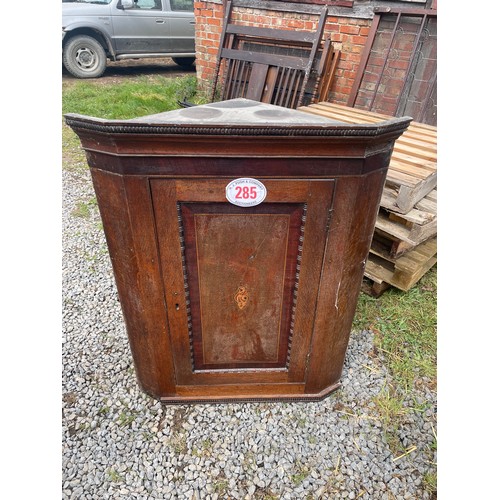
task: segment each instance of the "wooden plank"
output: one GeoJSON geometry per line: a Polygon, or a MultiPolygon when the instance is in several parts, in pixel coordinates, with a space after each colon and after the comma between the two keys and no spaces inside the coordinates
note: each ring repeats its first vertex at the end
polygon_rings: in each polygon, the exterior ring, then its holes
{"type": "Polygon", "coordinates": [[[410,225],[423,226],[433,222],[437,220],[436,208],[427,210],[419,209],[418,207],[423,205],[418,204],[411,211],[406,214],[401,214],[393,213],[389,212],[389,216],[391,220],[397,221],[401,221],[402,224],[410,225]]]}
{"type": "Polygon", "coordinates": [[[316,103],[308,106],[299,108],[297,109],[300,111],[319,116],[322,116],[330,119],[347,123],[356,124],[360,123],[358,120],[351,118],[340,116],[334,112],[317,108],[313,108],[313,106],[317,106],[316,103]]]}
{"type": "Polygon", "coordinates": [[[423,224],[419,224],[408,221],[408,225],[404,225],[397,221],[391,220],[387,212],[381,210],[378,215],[375,228],[379,230],[391,235],[397,239],[416,246],[437,234],[437,216],[423,224]]]}
{"type": "Polygon", "coordinates": [[[423,140],[417,139],[404,134],[398,139],[397,143],[420,148],[421,149],[427,149],[436,153],[437,149],[436,144],[423,140]]]}
{"type": "Polygon", "coordinates": [[[391,160],[390,165],[391,170],[396,171],[402,172],[406,174],[410,175],[418,179],[425,179],[429,177],[433,172],[432,170],[423,168],[414,161],[410,162],[406,160],[401,161],[397,158],[391,160]]]}
{"type": "Polygon", "coordinates": [[[404,291],[407,291],[411,288],[437,263],[437,257],[432,257],[417,271],[413,275],[405,274],[399,271],[394,274],[392,285],[404,291]]]}
{"type": "Polygon", "coordinates": [[[377,230],[374,233],[370,250],[373,254],[378,255],[391,262],[395,262],[395,260],[405,253],[416,247],[412,244],[407,243],[400,240],[394,239],[389,235],[377,230]]]}
{"type": "Polygon", "coordinates": [[[394,266],[389,262],[381,258],[375,258],[371,253],[366,263],[364,275],[375,282],[380,284],[385,283],[391,284],[393,273],[394,275],[394,266]]]}
{"type": "Polygon", "coordinates": [[[318,98],[321,102],[327,99],[332,88],[335,76],[335,73],[340,54],[340,50],[335,50],[332,40],[326,39],[323,51],[324,61],[322,57],[322,64],[319,72],[320,78],[318,85],[318,98]]]}
{"type": "MultiPolygon", "coordinates": [[[[344,107],[330,103],[322,102],[299,108],[299,110],[312,113],[317,114],[348,123],[378,123],[392,118],[391,116],[362,111],[357,109],[344,107]]],[[[421,147],[429,147],[437,143],[437,129],[431,130],[427,128],[422,128],[420,123],[412,122],[407,130],[398,140],[405,142],[409,138],[424,142],[421,147]]]]}
{"type": "Polygon", "coordinates": [[[407,164],[412,165],[418,168],[426,171],[430,174],[436,172],[437,168],[437,162],[429,160],[425,161],[419,158],[416,158],[410,155],[395,151],[392,155],[391,160],[391,164],[393,160],[394,161],[407,164]]]}
{"type": "Polygon", "coordinates": [[[375,230],[370,249],[371,253],[378,256],[402,269],[408,266],[403,258],[420,248],[417,253],[410,258],[415,259],[415,255],[419,255],[419,252],[426,251],[428,255],[425,260],[431,257],[437,252],[436,243],[432,244],[431,242],[436,242],[436,236],[429,238],[419,245],[405,242],[394,238],[391,234],[385,233],[383,231],[375,230]]]}
{"type": "Polygon", "coordinates": [[[415,208],[419,210],[433,213],[437,214],[437,189],[435,189],[428,194],[428,195],[415,205],[415,208]]]}
{"type": "Polygon", "coordinates": [[[226,33],[230,34],[234,34],[242,36],[254,37],[265,40],[280,41],[286,41],[297,42],[303,45],[312,45],[317,37],[317,33],[313,32],[296,30],[282,30],[278,29],[243,25],[227,24],[226,33]]]}
{"type": "Polygon", "coordinates": [[[409,274],[413,274],[417,272],[431,259],[437,255],[437,242],[436,238],[433,238],[400,257],[395,262],[395,269],[399,272],[409,274]]]}
{"type": "Polygon", "coordinates": [[[276,54],[271,54],[259,52],[231,49],[223,49],[222,51],[221,58],[271,65],[275,66],[288,67],[295,69],[304,70],[307,66],[308,60],[300,57],[276,54]]]}
{"type": "Polygon", "coordinates": [[[364,277],[361,288],[362,292],[371,296],[375,298],[379,298],[384,292],[391,288],[390,284],[384,282],[378,283],[365,277],[364,277]]]}
{"type": "MultiPolygon", "coordinates": [[[[347,110],[331,109],[323,103],[319,103],[300,108],[299,110],[322,116],[336,120],[354,124],[369,123],[377,123],[391,117],[382,116],[376,116],[356,113],[352,113],[348,108],[347,110]]],[[[414,146],[424,150],[428,150],[435,153],[436,151],[436,136],[422,134],[410,124],[409,129],[395,142],[403,147],[408,146],[414,146]]]]}
{"type": "Polygon", "coordinates": [[[268,68],[267,75],[264,87],[261,98],[261,102],[267,103],[271,103],[276,85],[279,69],[273,66],[268,68]]]}
{"type": "MultiPolygon", "coordinates": [[[[349,107],[343,105],[332,103],[323,103],[333,110],[341,112],[345,112],[345,110],[351,110],[352,116],[356,116],[368,118],[378,118],[382,121],[392,118],[392,116],[380,113],[364,110],[359,108],[355,108],[349,107]]],[[[426,133],[432,136],[437,130],[437,127],[431,125],[425,124],[418,122],[413,122],[410,126],[420,131],[424,134],[426,133]]]]}
{"type": "Polygon", "coordinates": [[[269,66],[262,64],[253,64],[251,70],[247,91],[246,97],[251,100],[260,101],[263,93],[269,66]]]}
{"type": "MultiPolygon", "coordinates": [[[[317,112],[316,114],[326,113],[330,114],[335,119],[352,123],[375,123],[379,121],[384,121],[392,118],[391,116],[379,113],[375,113],[357,108],[351,108],[346,106],[328,102],[321,102],[299,109],[305,111],[317,112]]],[[[427,138],[430,142],[436,142],[436,138],[437,128],[429,125],[416,122],[412,122],[407,131],[402,135],[404,136],[410,132],[418,135],[423,138],[427,138]]]]}
{"type": "Polygon", "coordinates": [[[365,276],[378,284],[387,283],[403,291],[407,291],[415,285],[427,271],[433,267],[437,262],[437,247],[435,239],[428,242],[424,243],[395,261],[394,263],[370,252],[365,269],[365,276]]]}
{"type": "Polygon", "coordinates": [[[391,118],[390,116],[377,113],[370,112],[356,108],[353,108],[329,102],[319,102],[314,107],[321,110],[353,118],[359,120],[360,123],[364,122],[373,121],[384,121],[391,118]]]}
{"type": "Polygon", "coordinates": [[[436,172],[423,181],[417,183],[413,186],[402,184],[400,183],[397,198],[394,203],[389,208],[393,211],[399,213],[406,214],[420,201],[437,186],[437,172],[436,172]]]}
{"type": "Polygon", "coordinates": [[[422,132],[419,128],[411,124],[407,130],[404,135],[408,137],[412,137],[429,143],[430,144],[437,144],[437,133],[432,133],[422,132]]]}
{"type": "Polygon", "coordinates": [[[380,121],[384,121],[376,117],[368,116],[358,116],[354,113],[350,113],[350,108],[346,108],[345,111],[334,109],[326,103],[322,102],[299,108],[299,110],[328,117],[339,121],[343,121],[347,123],[375,123],[380,121]]]}
{"type": "Polygon", "coordinates": [[[408,221],[413,222],[417,224],[423,224],[433,220],[437,219],[437,189],[435,189],[430,193],[418,203],[415,206],[411,211],[404,215],[404,218],[408,221]]]}
{"type": "MultiPolygon", "coordinates": [[[[354,114],[349,111],[345,112],[329,109],[321,104],[315,104],[305,107],[299,109],[312,114],[326,117],[338,121],[342,121],[346,123],[358,124],[367,123],[377,123],[390,118],[389,116],[383,120],[378,117],[359,115],[354,114]]],[[[416,129],[412,129],[411,125],[407,130],[395,143],[404,146],[417,147],[423,150],[428,150],[435,153],[437,146],[437,140],[435,135],[427,135],[423,134],[416,129]]]]}
{"type": "MultiPolygon", "coordinates": [[[[417,179],[413,176],[409,175],[404,172],[399,171],[395,169],[389,168],[387,175],[386,182],[395,186],[401,186],[399,187],[405,186],[409,188],[416,188],[419,183],[419,179],[417,179]]],[[[410,209],[414,206],[412,205],[410,209]]]]}
{"type": "Polygon", "coordinates": [[[437,153],[420,148],[416,147],[412,147],[398,142],[396,141],[394,148],[394,152],[399,152],[410,155],[414,157],[420,158],[426,160],[430,160],[437,161],[437,153]]]}

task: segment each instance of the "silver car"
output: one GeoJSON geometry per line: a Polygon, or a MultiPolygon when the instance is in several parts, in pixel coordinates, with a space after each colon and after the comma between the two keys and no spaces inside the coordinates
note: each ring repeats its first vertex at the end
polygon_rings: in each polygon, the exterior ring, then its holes
{"type": "Polygon", "coordinates": [[[175,63],[183,67],[193,66],[195,59],[195,38],[193,0],[62,0],[62,45],[63,65],[76,78],[96,78],[101,76],[106,69],[107,59],[114,60],[146,58],[171,57],[175,63]]]}

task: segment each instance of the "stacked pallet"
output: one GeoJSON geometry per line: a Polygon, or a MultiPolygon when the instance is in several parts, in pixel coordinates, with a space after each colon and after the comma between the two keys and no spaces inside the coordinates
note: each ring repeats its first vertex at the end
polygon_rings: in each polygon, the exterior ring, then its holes
{"type": "MultiPolygon", "coordinates": [[[[380,206],[369,256],[365,269],[364,291],[378,297],[390,286],[406,291],[413,287],[429,269],[437,263],[437,131],[436,127],[418,123],[412,123],[406,132],[396,141],[388,172],[380,206]]],[[[348,123],[374,123],[386,120],[389,116],[325,102],[298,108],[306,112],[323,116],[348,123]]]]}

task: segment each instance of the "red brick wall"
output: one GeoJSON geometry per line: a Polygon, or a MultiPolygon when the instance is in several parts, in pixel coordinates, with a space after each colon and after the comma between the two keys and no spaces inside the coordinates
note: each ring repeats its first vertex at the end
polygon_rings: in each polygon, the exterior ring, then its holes
{"type": "Polygon", "coordinates": [[[330,95],[330,101],[346,104],[354,81],[368,34],[370,30],[371,20],[334,17],[328,17],[325,28],[325,35],[330,34],[332,40],[341,51],[335,75],[333,91],[330,95]]]}
{"type": "MultiPolygon", "coordinates": [[[[350,18],[328,17],[325,28],[324,37],[330,35],[335,47],[342,52],[338,62],[333,90],[330,95],[329,100],[333,102],[346,103],[352,86],[371,24],[371,20],[350,18]]],[[[223,20],[223,8],[221,4],[217,4],[210,1],[194,1],[196,25],[197,75],[201,88],[211,89],[216,67],[216,60],[223,20]]],[[[260,9],[233,7],[231,21],[240,24],[250,24],[255,26],[276,27],[282,29],[315,30],[318,16],[292,12],[279,12],[260,9]]]]}

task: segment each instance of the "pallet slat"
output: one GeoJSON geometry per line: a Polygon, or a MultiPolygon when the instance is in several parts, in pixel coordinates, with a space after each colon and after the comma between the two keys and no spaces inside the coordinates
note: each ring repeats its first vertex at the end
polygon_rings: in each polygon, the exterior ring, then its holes
{"type": "Polygon", "coordinates": [[[365,276],[380,285],[384,283],[388,284],[403,291],[407,291],[413,287],[422,277],[427,272],[437,263],[437,245],[435,237],[420,245],[392,263],[378,255],[371,253],[367,261],[365,269],[365,276]]]}
{"type": "MultiPolygon", "coordinates": [[[[437,190],[434,190],[420,202],[407,214],[403,215],[385,210],[383,207],[380,207],[376,222],[374,235],[371,247],[371,252],[391,262],[405,254],[424,242],[437,236],[437,190]]],[[[388,190],[385,190],[386,196],[388,190]]]]}

